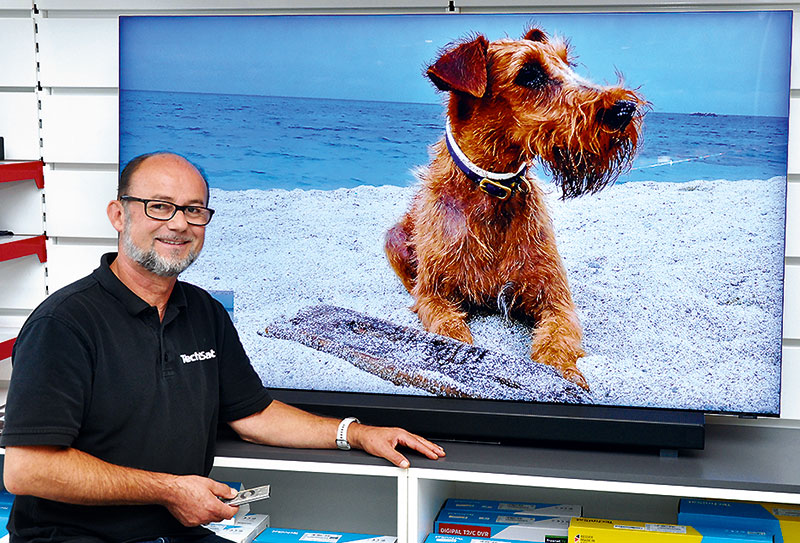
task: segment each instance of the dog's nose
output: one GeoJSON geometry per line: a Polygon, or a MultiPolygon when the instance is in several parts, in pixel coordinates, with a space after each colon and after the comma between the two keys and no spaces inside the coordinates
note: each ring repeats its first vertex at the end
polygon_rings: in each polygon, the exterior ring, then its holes
{"type": "Polygon", "coordinates": [[[612,130],[619,131],[623,131],[628,125],[632,119],[637,109],[637,103],[629,100],[618,100],[610,109],[603,109],[598,112],[598,121],[612,130]]]}

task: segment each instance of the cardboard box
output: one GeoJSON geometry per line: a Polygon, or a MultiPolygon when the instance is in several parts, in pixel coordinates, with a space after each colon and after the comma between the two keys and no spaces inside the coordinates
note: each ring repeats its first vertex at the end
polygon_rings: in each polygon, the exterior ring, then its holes
{"type": "Polygon", "coordinates": [[[213,531],[216,535],[237,543],[252,543],[256,538],[265,528],[269,526],[270,520],[269,515],[259,514],[249,514],[239,518],[236,524],[232,524],[225,522],[211,523],[203,526],[213,531]]]}
{"type": "Polygon", "coordinates": [[[259,543],[375,543],[396,543],[398,539],[394,536],[372,535],[355,533],[302,530],[275,528],[267,528],[254,540],[259,543]]]}
{"type": "Polygon", "coordinates": [[[502,539],[540,543],[565,543],[570,519],[566,517],[528,516],[519,516],[490,513],[466,512],[457,512],[442,510],[439,515],[434,525],[434,532],[441,534],[454,535],[481,538],[502,539]]]}
{"type": "Polygon", "coordinates": [[[773,534],[775,543],[792,543],[800,540],[800,505],[747,502],[739,502],[719,500],[689,499],[680,499],[678,522],[695,526],[709,526],[733,528],[745,530],[762,531],[773,534]]]}
{"type": "Polygon", "coordinates": [[[522,502],[510,502],[486,500],[458,499],[452,498],[445,501],[442,510],[461,511],[474,511],[488,513],[495,513],[546,516],[555,516],[578,517],[582,515],[582,506],[576,505],[522,502]]]}
{"type": "Polygon", "coordinates": [[[698,529],[692,526],[602,519],[572,518],[569,529],[569,540],[573,543],[728,543],[772,543],[772,536],[762,531],[750,531],[710,527],[698,529]]]}

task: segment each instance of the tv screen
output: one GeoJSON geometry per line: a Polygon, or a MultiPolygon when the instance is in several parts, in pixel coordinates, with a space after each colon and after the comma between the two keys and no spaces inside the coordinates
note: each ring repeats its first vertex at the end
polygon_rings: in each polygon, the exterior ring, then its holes
{"type": "Polygon", "coordinates": [[[210,206],[216,210],[201,257],[181,278],[210,290],[228,306],[255,369],[277,396],[325,404],[345,403],[522,413],[535,406],[583,406],[767,415],[779,414],[791,23],[791,12],[717,12],[709,13],[653,13],[210,16],[126,16],[120,18],[120,166],[141,153],[162,150],[180,153],[203,168],[210,182],[210,206]]]}

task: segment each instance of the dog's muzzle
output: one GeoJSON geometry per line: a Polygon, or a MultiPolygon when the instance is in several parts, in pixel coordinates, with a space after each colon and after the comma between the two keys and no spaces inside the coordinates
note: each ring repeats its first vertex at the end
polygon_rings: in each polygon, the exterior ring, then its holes
{"type": "Polygon", "coordinates": [[[610,109],[603,109],[598,112],[597,117],[598,122],[610,129],[614,131],[623,131],[628,126],[636,112],[638,107],[636,102],[628,100],[618,100],[610,109]]]}

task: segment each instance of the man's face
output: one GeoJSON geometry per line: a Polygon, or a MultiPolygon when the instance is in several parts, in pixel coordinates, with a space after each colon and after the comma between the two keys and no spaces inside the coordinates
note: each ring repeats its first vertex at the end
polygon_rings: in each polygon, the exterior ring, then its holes
{"type": "MultiPolygon", "coordinates": [[[[170,221],[159,221],[146,216],[143,202],[128,201],[123,204],[124,222],[120,235],[120,251],[132,260],[151,272],[163,277],[174,277],[187,268],[198,256],[204,243],[205,227],[188,224],[182,211],[177,211],[170,221]]],[[[145,160],[133,174],[127,195],[139,198],[162,200],[181,205],[194,205],[205,206],[207,202],[207,193],[204,180],[197,170],[182,158],[171,155],[156,155],[145,160]]]]}

